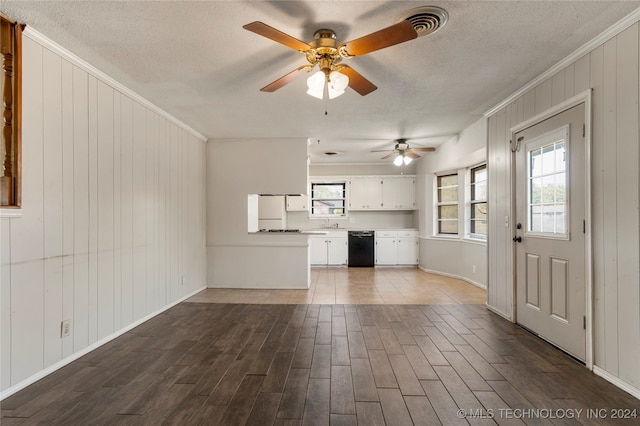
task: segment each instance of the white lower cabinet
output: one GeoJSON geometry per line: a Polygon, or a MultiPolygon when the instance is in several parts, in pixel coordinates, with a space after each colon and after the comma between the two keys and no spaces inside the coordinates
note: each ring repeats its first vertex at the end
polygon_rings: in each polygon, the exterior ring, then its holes
{"type": "Polygon", "coordinates": [[[376,257],[375,265],[397,265],[397,242],[395,237],[376,237],[376,248],[375,259],[376,257]]]}
{"type": "Polygon", "coordinates": [[[397,245],[397,264],[402,265],[416,265],[419,263],[418,254],[418,237],[399,237],[397,245]]]}
{"type": "Polygon", "coordinates": [[[346,232],[334,232],[327,235],[309,236],[310,256],[310,263],[313,265],[346,265],[348,256],[348,241],[346,232]]]}
{"type": "Polygon", "coordinates": [[[375,256],[376,260],[375,265],[418,265],[418,240],[416,231],[410,230],[408,231],[376,231],[376,251],[375,256]]]}

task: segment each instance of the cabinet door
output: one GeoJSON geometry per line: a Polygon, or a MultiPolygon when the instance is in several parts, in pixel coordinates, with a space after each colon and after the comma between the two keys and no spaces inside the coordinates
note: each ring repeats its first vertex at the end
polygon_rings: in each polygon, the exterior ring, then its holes
{"type": "Polygon", "coordinates": [[[396,201],[399,209],[415,209],[415,177],[404,177],[399,179],[397,191],[396,201]]]}
{"type": "Polygon", "coordinates": [[[286,200],[286,207],[287,211],[309,211],[308,196],[306,195],[299,195],[301,196],[293,195],[287,195],[286,200]]]}
{"type": "Polygon", "coordinates": [[[327,239],[324,235],[319,237],[310,237],[309,240],[310,264],[314,265],[327,265],[328,258],[327,257],[327,239]]]}
{"type": "Polygon", "coordinates": [[[348,241],[347,237],[333,237],[328,240],[327,261],[328,265],[342,265],[347,263],[348,251],[348,241]]]}
{"type": "Polygon", "coordinates": [[[367,203],[367,209],[377,210],[383,209],[383,186],[382,179],[378,177],[369,177],[364,179],[366,183],[367,203]]]}
{"type": "Polygon", "coordinates": [[[405,238],[399,237],[397,241],[397,264],[406,265],[414,265],[418,264],[418,238],[405,238]]]}
{"type": "Polygon", "coordinates": [[[383,201],[384,209],[390,209],[411,210],[415,208],[415,178],[411,176],[412,177],[388,177],[383,179],[383,201]]]}
{"type": "Polygon", "coordinates": [[[394,177],[387,177],[382,179],[382,184],[383,206],[384,210],[391,209],[398,209],[398,194],[401,187],[400,183],[402,179],[394,177]]]}
{"type": "Polygon", "coordinates": [[[397,265],[397,241],[395,237],[393,238],[376,238],[376,265],[397,265]]]}
{"type": "Polygon", "coordinates": [[[364,178],[356,177],[358,178],[351,178],[349,188],[349,208],[352,210],[359,210],[366,209],[367,199],[367,191],[364,178]]]}

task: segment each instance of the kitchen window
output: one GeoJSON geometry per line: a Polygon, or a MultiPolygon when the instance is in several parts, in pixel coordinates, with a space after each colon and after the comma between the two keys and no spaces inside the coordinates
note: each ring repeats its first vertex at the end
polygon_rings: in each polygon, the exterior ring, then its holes
{"type": "Polygon", "coordinates": [[[311,182],[311,216],[321,217],[346,216],[346,182],[311,182]]]}
{"type": "Polygon", "coordinates": [[[437,176],[437,212],[438,234],[443,235],[458,235],[458,173],[454,174],[450,174],[437,176]]]}
{"type": "Polygon", "coordinates": [[[485,164],[471,168],[470,173],[470,207],[469,230],[471,238],[486,239],[487,233],[487,168],[485,164]]]}

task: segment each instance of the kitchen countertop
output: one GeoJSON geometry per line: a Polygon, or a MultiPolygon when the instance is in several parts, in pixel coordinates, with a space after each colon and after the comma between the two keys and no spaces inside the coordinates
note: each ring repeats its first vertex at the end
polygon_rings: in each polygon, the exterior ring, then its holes
{"type": "Polygon", "coordinates": [[[249,234],[273,235],[325,235],[331,230],[301,230],[281,232],[271,232],[267,230],[263,230],[255,232],[249,232],[249,234]]]}
{"type": "Polygon", "coordinates": [[[271,232],[267,230],[262,230],[255,232],[250,232],[250,234],[273,235],[325,235],[332,232],[364,231],[417,231],[417,228],[391,228],[385,227],[387,228],[316,228],[310,229],[288,230],[280,232],[271,232]]]}

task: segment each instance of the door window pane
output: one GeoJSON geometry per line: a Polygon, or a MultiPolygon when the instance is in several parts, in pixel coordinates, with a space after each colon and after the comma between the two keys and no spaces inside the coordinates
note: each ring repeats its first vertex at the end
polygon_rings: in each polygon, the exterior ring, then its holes
{"type": "Polygon", "coordinates": [[[558,236],[564,236],[567,232],[566,204],[567,200],[566,191],[567,186],[566,161],[566,145],[564,139],[560,139],[528,152],[528,228],[528,232],[558,236]]]}

